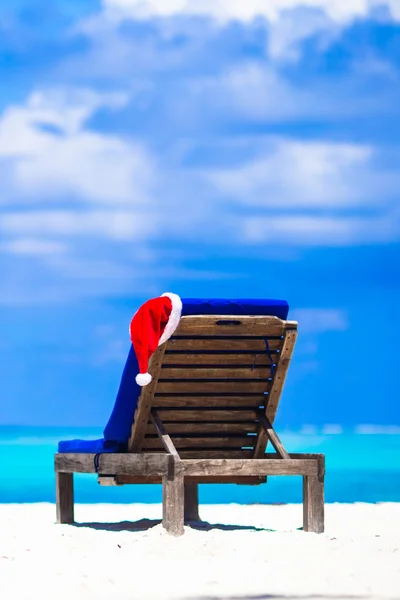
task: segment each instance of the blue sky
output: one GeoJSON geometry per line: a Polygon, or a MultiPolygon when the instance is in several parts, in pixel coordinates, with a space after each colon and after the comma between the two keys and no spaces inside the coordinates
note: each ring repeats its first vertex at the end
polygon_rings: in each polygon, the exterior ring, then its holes
{"type": "Polygon", "coordinates": [[[0,6],[0,267],[3,283],[0,296],[0,371],[1,383],[0,424],[102,425],[110,412],[129,345],[128,323],[141,301],[169,290],[190,297],[275,297],[289,300],[292,317],[299,320],[300,335],[279,415],[281,428],[338,423],[347,428],[364,423],[395,426],[400,420],[397,377],[400,240],[400,8],[397,1],[337,0],[204,1],[166,0],[45,1],[7,0],[0,6]]]}

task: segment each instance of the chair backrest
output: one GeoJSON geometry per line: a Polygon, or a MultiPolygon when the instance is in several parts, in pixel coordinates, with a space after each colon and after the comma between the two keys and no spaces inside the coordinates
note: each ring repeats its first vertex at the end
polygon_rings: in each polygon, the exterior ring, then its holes
{"type": "Polygon", "coordinates": [[[260,415],[266,415],[273,424],[297,334],[297,323],[270,316],[234,316],[198,316],[182,317],[174,336],[156,350],[152,358],[149,369],[153,377],[152,382],[142,390],[135,416],[129,443],[129,451],[136,452],[162,451],[162,444],[150,419],[150,411],[155,409],[182,458],[238,458],[259,457],[264,454],[268,439],[259,425],[260,415]]]}

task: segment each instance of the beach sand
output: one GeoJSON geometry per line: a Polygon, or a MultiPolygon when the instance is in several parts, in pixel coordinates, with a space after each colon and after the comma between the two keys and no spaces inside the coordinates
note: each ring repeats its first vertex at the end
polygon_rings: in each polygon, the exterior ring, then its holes
{"type": "Polygon", "coordinates": [[[76,505],[76,521],[87,525],[55,525],[55,506],[50,504],[0,505],[0,597],[5,600],[76,600],[187,599],[206,600],[296,598],[400,598],[400,504],[358,504],[348,505],[332,504],[326,506],[326,533],[321,535],[302,532],[302,505],[202,505],[201,516],[208,524],[194,528],[186,527],[184,536],[177,538],[169,537],[157,520],[161,518],[161,505],[76,505]]]}

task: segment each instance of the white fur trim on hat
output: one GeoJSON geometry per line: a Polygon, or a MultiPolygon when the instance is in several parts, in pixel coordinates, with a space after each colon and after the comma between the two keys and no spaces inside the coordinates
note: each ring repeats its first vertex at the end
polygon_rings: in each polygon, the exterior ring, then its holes
{"type": "Polygon", "coordinates": [[[142,387],[147,385],[152,381],[152,377],[150,373],[143,373],[145,374],[138,373],[140,374],[136,375],[136,382],[139,386],[143,386],[142,387]]]}
{"type": "Polygon", "coordinates": [[[159,341],[159,346],[165,342],[172,336],[179,324],[181,316],[182,310],[182,302],[180,298],[177,294],[166,292],[160,297],[167,297],[171,300],[172,304],[172,310],[167,324],[161,337],[159,341]]]}

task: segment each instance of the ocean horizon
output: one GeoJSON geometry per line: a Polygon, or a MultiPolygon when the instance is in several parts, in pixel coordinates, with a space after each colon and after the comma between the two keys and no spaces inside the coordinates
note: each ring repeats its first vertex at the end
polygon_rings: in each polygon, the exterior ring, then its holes
{"type": "MultiPolygon", "coordinates": [[[[279,435],[289,452],[321,452],[326,454],[326,502],[365,502],[369,503],[388,502],[400,502],[400,429],[395,428],[364,425],[349,431],[343,430],[338,426],[328,426],[318,429],[311,426],[303,427],[301,431],[284,431],[279,435]]],[[[55,491],[53,463],[58,441],[62,439],[93,439],[102,437],[102,427],[50,427],[0,426],[0,458],[2,466],[2,476],[0,482],[0,503],[55,502],[55,491]]],[[[208,504],[241,503],[245,504],[298,503],[302,501],[301,477],[269,477],[267,485],[251,486],[224,484],[200,485],[200,502],[208,504]]],[[[75,501],[79,503],[155,503],[161,501],[161,485],[140,485],[105,488],[98,485],[94,474],[77,474],[75,478],[75,501]]]]}

